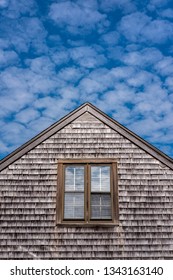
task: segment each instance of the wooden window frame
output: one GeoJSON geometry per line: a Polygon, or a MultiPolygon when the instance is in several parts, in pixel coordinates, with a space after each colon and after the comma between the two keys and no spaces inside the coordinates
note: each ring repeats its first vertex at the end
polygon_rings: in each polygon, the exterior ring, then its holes
{"type": "Polygon", "coordinates": [[[118,224],[119,211],[118,210],[118,192],[117,169],[117,161],[114,159],[58,159],[58,174],[57,181],[58,189],[57,193],[56,222],[57,225],[78,226],[113,226],[118,224]],[[90,206],[91,188],[91,184],[90,180],[91,176],[91,166],[93,165],[95,166],[108,165],[112,168],[110,168],[111,192],[110,190],[111,196],[111,202],[112,220],[104,220],[100,219],[96,220],[90,220],[90,212],[91,204],[90,206]],[[64,186],[65,185],[64,180],[65,175],[64,171],[66,165],[75,165],[84,166],[84,220],[64,220],[64,194],[65,193],[64,186]]]}

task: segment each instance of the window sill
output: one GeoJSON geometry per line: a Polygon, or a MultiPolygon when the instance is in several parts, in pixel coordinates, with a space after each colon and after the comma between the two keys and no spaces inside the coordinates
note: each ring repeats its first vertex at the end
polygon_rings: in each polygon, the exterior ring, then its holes
{"type": "Polygon", "coordinates": [[[91,222],[87,223],[71,222],[65,222],[57,223],[56,226],[57,227],[61,226],[64,227],[62,226],[67,227],[114,227],[119,225],[119,222],[117,221],[113,222],[91,222]]]}

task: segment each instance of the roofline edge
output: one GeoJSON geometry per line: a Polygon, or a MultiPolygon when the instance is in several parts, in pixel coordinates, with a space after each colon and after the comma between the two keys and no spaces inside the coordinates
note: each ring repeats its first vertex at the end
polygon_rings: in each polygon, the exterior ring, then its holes
{"type": "Polygon", "coordinates": [[[44,130],[28,141],[8,155],[0,161],[0,172],[25,154],[30,151],[37,146],[43,141],[50,137],[65,126],[85,112],[89,112],[90,113],[105,123],[110,127],[115,130],[122,135],[142,149],[151,155],[155,158],[163,163],[170,168],[173,169],[173,159],[145,140],[109,116],[89,102],[85,102],[62,118],[48,127],[48,128],[44,130]]]}

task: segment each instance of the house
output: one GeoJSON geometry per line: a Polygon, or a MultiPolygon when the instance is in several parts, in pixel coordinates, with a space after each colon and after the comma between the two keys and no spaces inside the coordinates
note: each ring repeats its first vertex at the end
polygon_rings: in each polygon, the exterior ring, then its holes
{"type": "Polygon", "coordinates": [[[112,119],[90,103],[86,103],[75,110],[16,150],[0,162],[0,259],[173,259],[173,160],[129,130],[112,119]]]}

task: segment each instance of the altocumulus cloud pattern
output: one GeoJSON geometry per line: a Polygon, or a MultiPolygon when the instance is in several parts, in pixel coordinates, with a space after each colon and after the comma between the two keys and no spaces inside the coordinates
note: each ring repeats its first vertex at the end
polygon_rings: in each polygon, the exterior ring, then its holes
{"type": "Polygon", "coordinates": [[[75,0],[71,1],[57,0],[49,0],[45,1],[37,0],[0,0],[0,136],[0,154],[2,158],[26,141],[82,103],[90,102],[150,142],[169,155],[173,156],[173,59],[173,0],[146,0],[142,1],[132,0],[75,0]]]}

